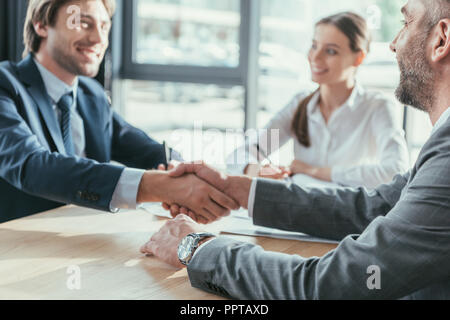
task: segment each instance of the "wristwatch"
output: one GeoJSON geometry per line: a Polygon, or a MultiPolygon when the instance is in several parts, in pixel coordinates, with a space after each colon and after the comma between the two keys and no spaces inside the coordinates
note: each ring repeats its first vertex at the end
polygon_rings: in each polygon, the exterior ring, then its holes
{"type": "Polygon", "coordinates": [[[200,242],[205,239],[212,237],[216,237],[216,235],[209,233],[192,233],[183,238],[178,247],[178,256],[179,260],[183,265],[187,266],[191,260],[193,256],[195,251],[198,247],[200,242]]]}

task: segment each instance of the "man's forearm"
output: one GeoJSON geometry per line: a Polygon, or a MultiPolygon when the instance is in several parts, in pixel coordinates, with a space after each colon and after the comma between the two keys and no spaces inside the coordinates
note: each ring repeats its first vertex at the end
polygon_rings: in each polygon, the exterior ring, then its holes
{"type": "Polygon", "coordinates": [[[166,172],[158,171],[146,171],[142,178],[138,189],[137,198],[137,203],[156,202],[162,202],[166,201],[164,194],[166,194],[169,187],[168,183],[170,178],[168,176],[166,172]]]}
{"type": "Polygon", "coordinates": [[[248,200],[251,186],[253,179],[247,176],[229,176],[227,179],[226,187],[224,191],[227,194],[238,202],[240,206],[246,209],[248,208],[248,200]]]}
{"type": "Polygon", "coordinates": [[[303,188],[294,184],[268,180],[258,180],[253,217],[255,224],[290,231],[301,232],[320,237],[331,239],[340,240],[349,234],[361,233],[376,217],[386,215],[393,207],[400,197],[401,191],[407,181],[406,176],[397,176],[392,184],[381,186],[373,191],[362,188],[319,188],[315,189],[303,188]]]}

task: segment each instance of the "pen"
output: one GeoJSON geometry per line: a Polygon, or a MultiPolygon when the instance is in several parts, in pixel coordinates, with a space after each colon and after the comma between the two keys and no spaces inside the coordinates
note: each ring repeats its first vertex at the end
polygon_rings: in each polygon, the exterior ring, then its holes
{"type": "Polygon", "coordinates": [[[168,165],[171,159],[171,154],[170,149],[164,140],[163,143],[163,147],[165,155],[166,163],[166,165],[168,165]]]}
{"type": "Polygon", "coordinates": [[[270,163],[268,164],[272,164],[271,160],[269,158],[265,153],[260,147],[259,143],[257,143],[256,146],[258,154],[258,162],[259,160],[259,155],[262,155],[264,157],[263,161],[266,160],[270,163]]]}
{"type": "MultiPolygon", "coordinates": [[[[266,160],[267,160],[270,165],[274,165],[273,164],[269,157],[265,154],[264,150],[262,150],[258,142],[256,145],[257,150],[258,154],[258,159],[257,159],[259,162],[259,155],[262,155],[265,159],[263,161],[266,160]]],[[[279,168],[286,174],[287,170],[282,167],[279,168]]],[[[290,177],[287,177],[287,179],[290,179],[290,177]]],[[[262,160],[261,163],[262,164],[262,160]]]]}

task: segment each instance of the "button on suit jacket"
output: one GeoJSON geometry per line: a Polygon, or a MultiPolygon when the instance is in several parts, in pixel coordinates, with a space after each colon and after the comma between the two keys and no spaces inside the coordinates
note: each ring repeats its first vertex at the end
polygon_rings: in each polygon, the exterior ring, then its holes
{"type": "Polygon", "coordinates": [[[149,169],[166,162],[165,150],[162,145],[151,139],[142,131],[131,126],[112,110],[103,89],[95,80],[85,77],[79,77],[79,86],[77,96],[77,108],[84,122],[86,142],[86,158],[65,156],[65,150],[60,128],[42,79],[31,55],[19,63],[4,62],[0,63],[0,222],[2,222],[58,207],[64,204],[73,204],[108,211],[111,199],[124,167],[110,164],[111,159],[133,168],[149,169]]]}

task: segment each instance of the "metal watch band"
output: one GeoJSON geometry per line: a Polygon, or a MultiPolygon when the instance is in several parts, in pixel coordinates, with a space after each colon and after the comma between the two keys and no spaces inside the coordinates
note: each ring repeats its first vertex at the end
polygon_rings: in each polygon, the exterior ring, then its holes
{"type": "Polygon", "coordinates": [[[206,238],[211,237],[216,237],[216,235],[212,233],[204,232],[200,233],[193,233],[189,234],[184,238],[190,237],[194,238],[194,243],[192,247],[191,248],[189,259],[186,259],[186,261],[179,259],[182,264],[187,266],[192,258],[194,254],[196,249],[198,248],[200,241],[206,238]]]}

